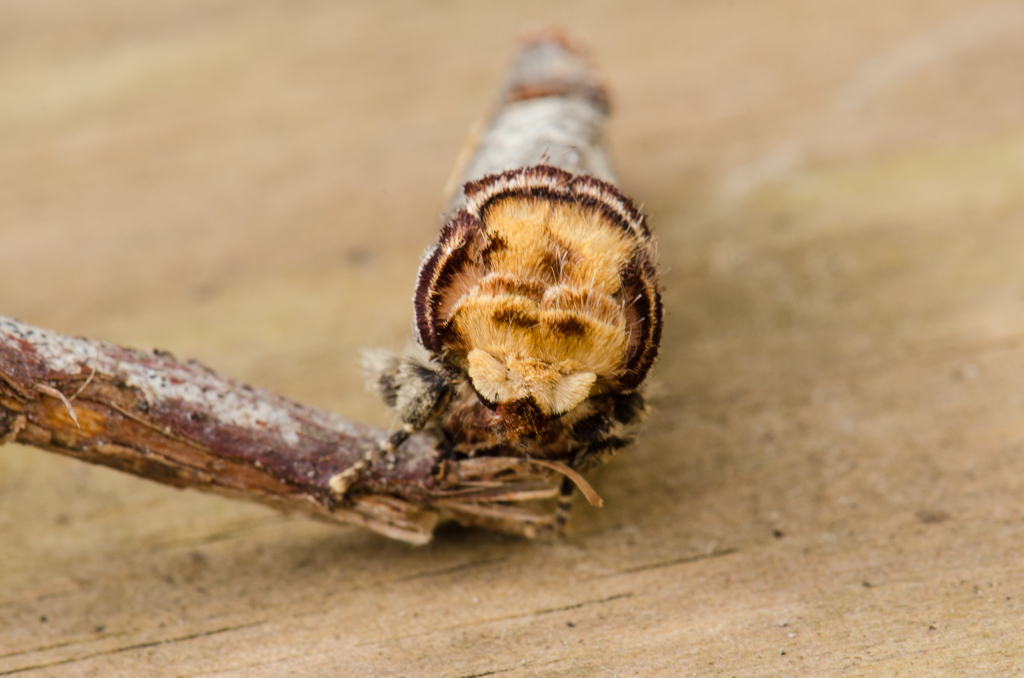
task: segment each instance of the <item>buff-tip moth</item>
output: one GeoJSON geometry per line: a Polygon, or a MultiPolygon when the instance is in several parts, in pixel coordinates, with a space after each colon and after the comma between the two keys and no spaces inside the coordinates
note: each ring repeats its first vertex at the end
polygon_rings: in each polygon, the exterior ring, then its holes
{"type": "MultiPolygon", "coordinates": [[[[644,216],[615,186],[601,136],[609,99],[584,55],[560,33],[544,32],[528,36],[513,66],[502,97],[459,173],[461,188],[451,200],[440,235],[421,263],[414,298],[416,347],[400,355],[378,350],[367,358],[372,381],[402,422],[399,430],[361,462],[332,479],[331,487],[343,496],[355,480],[374,465],[392,463],[394,452],[412,433],[428,428],[438,435],[445,460],[518,461],[563,474],[558,511],[548,524],[560,529],[565,522],[573,489],[579,485],[593,504],[600,501],[579,474],[630,442],[646,407],[640,389],[658,353],[662,329],[662,312],[653,241],[644,216]]],[[[538,521],[512,509],[513,497],[482,502],[454,517],[531,534],[538,521]]],[[[504,476],[516,475],[498,463],[492,477],[479,480],[500,487],[504,476]]]]}

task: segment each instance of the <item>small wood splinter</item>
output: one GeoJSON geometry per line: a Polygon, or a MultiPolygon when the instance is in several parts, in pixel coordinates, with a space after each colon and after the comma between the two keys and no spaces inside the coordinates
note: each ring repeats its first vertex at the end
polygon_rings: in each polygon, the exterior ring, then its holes
{"type": "MultiPolygon", "coordinates": [[[[33,387],[40,393],[57,398],[62,402],[67,412],[80,431],[81,427],[75,409],[71,403],[70,399],[65,396],[62,392],[46,384],[37,384],[33,387]]],[[[79,395],[76,392],[75,396],[79,395]]]]}
{"type": "Polygon", "coordinates": [[[421,264],[414,297],[416,346],[401,354],[376,350],[365,359],[374,387],[399,416],[400,427],[390,434],[226,378],[192,361],[181,363],[165,352],[141,352],[55,333],[0,316],[0,441],[28,444],[179,487],[193,487],[362,527],[414,544],[427,543],[441,518],[531,537],[565,527],[576,488],[596,507],[603,502],[581,473],[632,441],[646,408],[640,388],[658,354],[663,321],[653,241],[643,214],[617,189],[602,139],[609,98],[586,58],[560,33],[547,31],[526,36],[495,109],[466,148],[455,173],[440,236],[421,264]]]}

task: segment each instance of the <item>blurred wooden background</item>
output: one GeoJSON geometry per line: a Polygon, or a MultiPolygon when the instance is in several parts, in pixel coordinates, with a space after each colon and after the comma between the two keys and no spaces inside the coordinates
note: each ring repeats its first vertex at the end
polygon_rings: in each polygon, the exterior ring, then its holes
{"type": "Polygon", "coordinates": [[[0,313],[71,333],[198,358],[219,370],[362,420],[387,425],[390,415],[362,386],[356,351],[373,344],[399,347],[410,338],[411,291],[419,255],[435,236],[442,188],[465,133],[495,92],[519,29],[529,21],[564,25],[590,43],[617,96],[611,138],[624,189],[644,204],[658,233],[668,314],[665,345],[653,384],[658,410],[642,440],[592,477],[607,507],[578,507],[569,538],[536,544],[475,530],[444,527],[433,545],[415,549],[354,529],[331,527],[192,492],[181,492],[23,447],[0,448],[0,676],[344,676],[1013,675],[1024,661],[1024,6],[1018,0],[842,0],[470,3],[166,0],[143,3],[8,0],[0,5],[0,313]]]}

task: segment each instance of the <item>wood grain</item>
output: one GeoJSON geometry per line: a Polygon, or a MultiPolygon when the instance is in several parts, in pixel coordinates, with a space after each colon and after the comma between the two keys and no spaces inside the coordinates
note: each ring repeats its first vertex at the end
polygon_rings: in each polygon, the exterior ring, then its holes
{"type": "Polygon", "coordinates": [[[1024,13],[1017,2],[818,2],[479,4],[217,2],[91,3],[11,1],[0,7],[0,313],[68,333],[163,350],[349,417],[387,426],[389,414],[362,388],[357,349],[406,342],[417,259],[435,236],[442,188],[470,122],[487,106],[523,22],[562,23],[591,43],[612,91],[611,151],[624,191],[643,203],[659,238],[667,312],[663,357],[655,368],[658,411],[642,439],[593,478],[605,508],[577,507],[569,538],[538,543],[451,526],[422,549],[192,492],[181,492],[19,446],[0,447],[0,676],[356,675],[458,676],[721,675],[1014,675],[1024,648],[1024,480],[1024,79],[1024,13]]]}

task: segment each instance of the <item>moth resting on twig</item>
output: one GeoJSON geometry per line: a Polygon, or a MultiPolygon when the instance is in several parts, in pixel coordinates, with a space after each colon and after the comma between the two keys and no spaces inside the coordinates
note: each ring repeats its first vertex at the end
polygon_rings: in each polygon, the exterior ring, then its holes
{"type": "Polygon", "coordinates": [[[139,351],[68,336],[0,316],[0,441],[27,444],[179,487],[192,487],[304,513],[323,520],[355,524],[410,543],[427,543],[441,518],[528,536],[564,525],[574,485],[594,504],[601,500],[579,473],[629,441],[645,406],[639,390],[657,355],[663,321],[652,243],[643,215],[616,189],[602,140],[608,98],[586,59],[558,33],[530,35],[515,60],[502,97],[463,158],[440,237],[421,265],[414,300],[417,347],[401,355],[380,351],[371,356],[375,385],[403,422],[393,435],[229,378],[192,361],[182,362],[165,352],[139,351]],[[555,475],[563,476],[558,512],[529,506],[556,496],[555,475]]]}
{"type": "MultiPolygon", "coordinates": [[[[596,178],[579,166],[581,157],[601,155],[591,148],[542,149],[544,127],[499,126],[508,108],[542,104],[536,113],[543,114],[551,99],[580,99],[592,108],[604,108],[607,100],[578,53],[562,38],[548,33],[526,44],[490,135],[539,153],[536,164],[510,168],[467,181],[458,204],[420,266],[414,300],[417,347],[400,356],[383,351],[370,354],[366,363],[381,394],[401,420],[402,426],[377,452],[333,480],[340,493],[371,464],[383,463],[411,433],[430,427],[440,434],[446,458],[509,457],[554,462],[584,471],[612,452],[628,444],[645,406],[640,388],[658,353],[663,321],[653,243],[643,215],[612,183],[596,178]],[[572,64],[580,85],[552,66],[555,57],[572,64]],[[514,79],[523,70],[533,76],[528,88],[514,79]],[[575,172],[553,166],[559,160],[575,172]]],[[[564,525],[574,484],[566,475],[555,526],[564,525]]],[[[477,157],[490,151],[482,145],[477,157]]]]}

